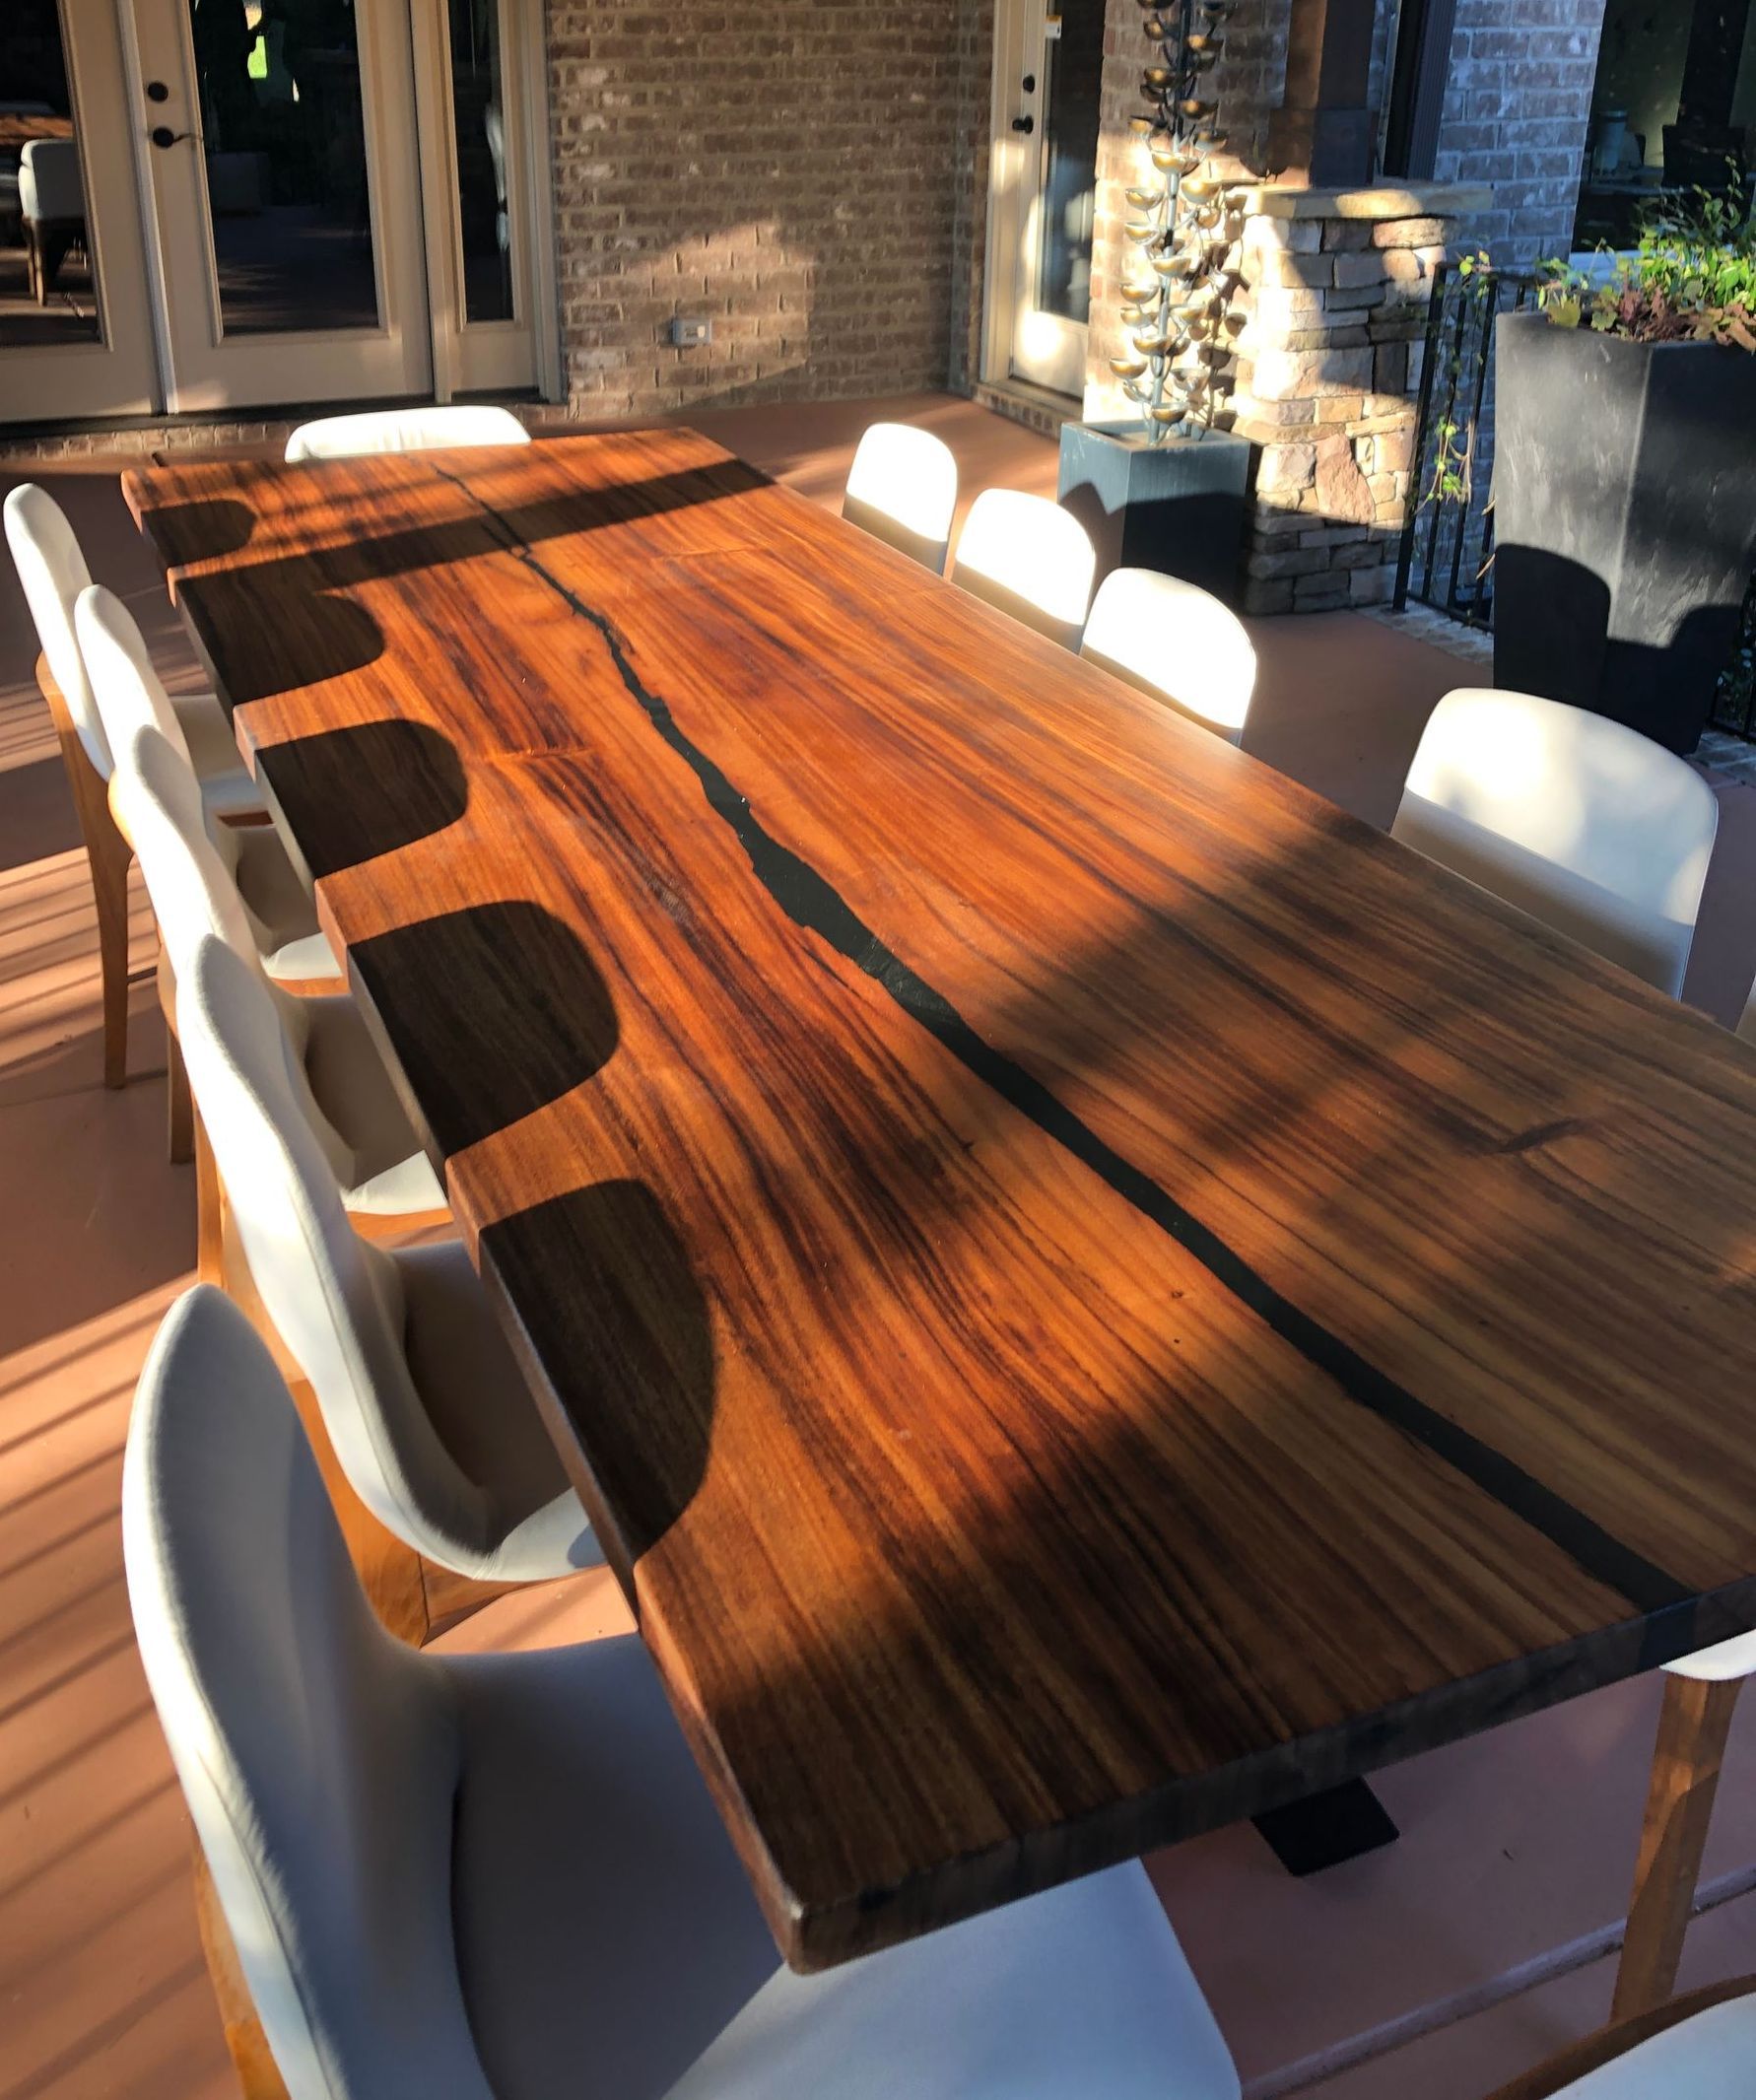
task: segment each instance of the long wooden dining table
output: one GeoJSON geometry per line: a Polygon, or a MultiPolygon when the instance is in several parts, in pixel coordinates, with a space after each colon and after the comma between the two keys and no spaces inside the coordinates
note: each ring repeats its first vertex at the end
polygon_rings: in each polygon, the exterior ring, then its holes
{"type": "Polygon", "coordinates": [[[214,462],[133,472],[125,486],[363,1000],[783,1952],[818,1969],[1572,1696],[1756,1624],[1756,1061],[1742,1044],[683,430],[323,463],[214,462]]]}

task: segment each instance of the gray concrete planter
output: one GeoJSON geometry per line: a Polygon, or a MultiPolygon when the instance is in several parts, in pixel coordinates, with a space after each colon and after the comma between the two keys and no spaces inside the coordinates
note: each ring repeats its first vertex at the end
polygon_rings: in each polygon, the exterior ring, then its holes
{"type": "Polygon", "coordinates": [[[1651,344],[1552,325],[1539,314],[1502,316],[1496,330],[1494,629],[1496,685],[1552,697],[1624,721],[1680,753],[1693,751],[1708,720],[1717,678],[1729,659],[1756,552],[1756,356],[1705,343],[1651,344]]]}
{"type": "Polygon", "coordinates": [[[1150,446],[1133,423],[1066,424],[1061,429],[1058,488],[1060,503],[1084,524],[1097,549],[1099,578],[1119,567],[1143,567],[1188,580],[1233,604],[1239,595],[1239,564],[1251,446],[1245,440],[1219,431],[1150,446]]]}

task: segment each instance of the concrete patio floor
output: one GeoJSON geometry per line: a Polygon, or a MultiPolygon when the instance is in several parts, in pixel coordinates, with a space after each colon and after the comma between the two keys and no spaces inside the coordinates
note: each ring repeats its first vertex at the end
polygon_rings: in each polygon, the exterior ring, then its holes
{"type": "MultiPolygon", "coordinates": [[[[216,2100],[235,2091],[195,1930],[187,1824],[135,1657],[119,1559],[118,1478],[131,1388],[158,1317],[192,1275],[192,1170],[165,1164],[164,1041],[150,982],[152,924],[138,894],[130,1086],[110,1095],[99,1085],[98,974],[90,889],[51,730],[32,676],[35,647],[9,564],[0,564],[0,2100],[216,2100]]],[[[1656,1683],[1648,1677],[1386,1771],[1377,1789],[1404,1835],[1390,1849],[1303,1882],[1288,1878],[1248,1825],[1159,1856],[1152,1874],[1256,2099],[1302,2089],[1332,2100],[1470,2100],[1604,2018],[1656,1717],[1656,1683]]],[[[1256,623],[1262,676],[1248,748],[1375,823],[1387,822],[1428,711],[1449,686],[1482,682],[1480,669],[1380,621],[1335,614],[1256,623]]],[[[966,500],[991,483],[1053,492],[1053,446],[970,405],[931,395],[896,403],[730,412],[693,420],[816,500],[837,501],[855,437],[879,413],[938,429],[960,454],[966,500]]],[[[1703,1885],[1718,1905],[1692,1930],[1684,1983],[1756,1969],[1756,1719],[1746,1710],[1735,1729],[1703,1885]]],[[[1725,1022],[1737,1015],[1756,967],[1756,788],[1720,776],[1722,823],[1687,995],[1725,1022]]],[[[72,513],[98,576],[125,594],[177,682],[194,683],[190,654],[118,497],[113,462],[43,475],[72,513]]],[[[602,1573],[502,1598],[443,1638],[456,1648],[540,1647],[627,1624],[615,1588],[602,1573]]]]}

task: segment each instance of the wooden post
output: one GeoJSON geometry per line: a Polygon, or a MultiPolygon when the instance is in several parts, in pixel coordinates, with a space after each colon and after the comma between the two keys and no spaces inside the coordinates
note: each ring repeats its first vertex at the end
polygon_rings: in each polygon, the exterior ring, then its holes
{"type": "Polygon", "coordinates": [[[1370,105],[1371,55],[1375,22],[1374,0],[1292,0],[1284,102],[1271,116],[1267,142],[1269,171],[1277,181],[1323,187],[1364,186],[1373,178],[1378,113],[1370,105]]]}
{"type": "Polygon", "coordinates": [[[1715,1681],[1667,1673],[1629,1916],[1612,2005],[1612,2020],[1628,2019],[1663,2003],[1671,1995],[1693,1904],[1728,1729],[1743,1679],[1715,1681]]]}

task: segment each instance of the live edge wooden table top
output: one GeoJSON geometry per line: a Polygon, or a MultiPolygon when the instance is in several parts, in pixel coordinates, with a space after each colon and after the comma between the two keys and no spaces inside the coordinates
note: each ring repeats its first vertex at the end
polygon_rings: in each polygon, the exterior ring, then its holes
{"type": "Polygon", "coordinates": [[[389,1050],[488,1282],[784,1951],[815,1968],[1276,1803],[1689,1651],[1756,1623],[1756,1058],[1731,1039],[681,430],[315,465],[209,464],[131,475],[127,488],[389,1050]]]}

